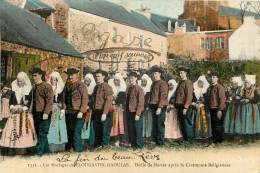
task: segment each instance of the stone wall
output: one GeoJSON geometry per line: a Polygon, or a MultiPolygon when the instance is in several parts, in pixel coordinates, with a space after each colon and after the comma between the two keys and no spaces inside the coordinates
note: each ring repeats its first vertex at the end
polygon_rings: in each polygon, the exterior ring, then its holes
{"type": "MultiPolygon", "coordinates": [[[[6,51],[10,51],[12,52],[12,56],[15,63],[15,55],[18,54],[28,54],[39,55],[40,57],[40,62],[36,63],[40,63],[40,67],[45,71],[46,71],[46,79],[48,79],[49,75],[54,71],[59,71],[61,74],[64,80],[68,77],[67,76],[64,72],[68,69],[66,68],[74,67],[80,69],[79,77],[81,80],[83,71],[81,70],[83,61],[81,59],[67,56],[60,55],[56,53],[49,52],[23,46],[1,41],[2,50],[6,51]]],[[[14,66],[10,69],[14,70],[14,66]]],[[[16,76],[11,76],[14,77],[16,76]]]]}

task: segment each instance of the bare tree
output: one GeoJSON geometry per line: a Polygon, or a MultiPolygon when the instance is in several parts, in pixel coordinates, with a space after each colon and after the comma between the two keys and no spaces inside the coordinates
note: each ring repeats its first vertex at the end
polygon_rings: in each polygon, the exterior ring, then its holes
{"type": "Polygon", "coordinates": [[[243,25],[244,21],[245,14],[249,6],[249,2],[247,1],[248,2],[244,1],[241,1],[240,6],[240,8],[241,12],[240,10],[241,18],[241,22],[243,25]]]}
{"type": "Polygon", "coordinates": [[[250,8],[252,8],[256,13],[260,14],[260,2],[259,1],[256,1],[252,2],[248,2],[250,8]]]}

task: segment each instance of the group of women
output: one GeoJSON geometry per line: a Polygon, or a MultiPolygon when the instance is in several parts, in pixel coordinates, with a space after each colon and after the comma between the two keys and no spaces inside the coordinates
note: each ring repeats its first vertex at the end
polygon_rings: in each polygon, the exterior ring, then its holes
{"type": "MultiPolygon", "coordinates": [[[[10,88],[2,85],[1,98],[0,133],[2,133],[0,142],[1,150],[7,150],[16,154],[28,153],[31,148],[35,146],[37,142],[37,138],[34,126],[32,114],[30,113],[29,94],[32,88],[32,85],[28,76],[25,72],[19,72],[16,79],[12,83],[10,88]]],[[[260,91],[256,86],[256,75],[245,75],[244,82],[241,77],[233,77],[231,80],[231,87],[226,87],[227,105],[225,120],[225,132],[230,135],[234,134],[238,134],[246,136],[260,133],[260,116],[259,111],[260,91]]],[[[113,120],[113,126],[110,135],[110,144],[116,146],[131,147],[128,141],[128,137],[127,121],[125,109],[126,103],[126,94],[129,84],[120,73],[116,73],[109,78],[108,83],[113,89],[113,105],[114,109],[113,120]]],[[[65,112],[63,105],[63,97],[64,82],[61,76],[58,72],[53,72],[50,76],[47,82],[52,85],[54,93],[54,99],[50,128],[48,138],[49,143],[53,151],[61,151],[65,149],[65,144],[68,140],[65,119],[66,119],[65,112]]],[[[210,85],[205,75],[201,75],[194,83],[193,102],[192,101],[193,117],[192,122],[196,139],[209,139],[212,135],[210,115],[207,109],[206,98],[208,89],[210,85]]],[[[169,140],[181,140],[182,136],[176,110],[174,106],[175,94],[178,84],[174,79],[168,81],[169,90],[168,95],[168,103],[165,124],[165,138],[169,140]]],[[[137,84],[143,89],[145,96],[145,107],[142,113],[144,126],[143,130],[143,134],[146,144],[151,144],[152,126],[152,114],[149,105],[149,100],[151,88],[153,82],[148,74],[143,74],[137,84]]],[[[96,83],[93,75],[89,73],[85,76],[83,81],[87,87],[90,101],[87,110],[86,122],[82,130],[82,138],[84,143],[92,146],[89,139],[95,136],[91,132],[93,125],[91,121],[92,107],[92,95],[96,83]]]]}

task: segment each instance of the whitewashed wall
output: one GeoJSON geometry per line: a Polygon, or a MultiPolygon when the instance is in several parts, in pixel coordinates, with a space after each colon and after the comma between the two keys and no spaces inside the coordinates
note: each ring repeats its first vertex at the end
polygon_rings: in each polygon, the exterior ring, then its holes
{"type": "Polygon", "coordinates": [[[229,41],[229,59],[232,60],[256,60],[254,59],[260,60],[260,25],[256,23],[254,19],[250,17],[246,17],[245,20],[244,24],[242,25],[230,36],[229,41]]]}

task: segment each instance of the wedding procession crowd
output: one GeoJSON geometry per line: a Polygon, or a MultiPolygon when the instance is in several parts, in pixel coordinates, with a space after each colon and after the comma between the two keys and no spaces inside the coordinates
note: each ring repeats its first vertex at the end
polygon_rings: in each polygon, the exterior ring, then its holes
{"type": "Polygon", "coordinates": [[[208,140],[212,146],[224,141],[226,136],[237,138],[247,142],[254,142],[259,139],[260,129],[260,114],[259,110],[260,90],[256,85],[256,75],[233,76],[229,86],[224,87],[219,80],[219,74],[213,70],[210,74],[200,76],[194,83],[188,79],[189,70],[184,67],[177,68],[181,80],[172,79],[165,81],[163,76],[164,70],[155,65],[145,74],[140,75],[133,71],[128,73],[125,79],[120,72],[109,76],[106,71],[99,69],[92,73],[86,74],[83,81],[78,80],[78,70],[74,68],[67,69],[68,80],[64,81],[58,71],[51,73],[50,77],[45,82],[45,71],[39,68],[35,68],[31,71],[34,81],[32,85],[27,73],[20,71],[10,87],[6,85],[1,85],[1,106],[0,125],[1,137],[0,141],[1,155],[41,155],[51,153],[51,146],[56,151],[71,151],[82,152],[87,149],[95,151],[106,148],[111,145],[137,149],[142,149],[145,143],[160,147],[167,140],[180,141],[188,145],[198,140],[208,140]]]}

